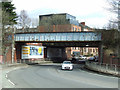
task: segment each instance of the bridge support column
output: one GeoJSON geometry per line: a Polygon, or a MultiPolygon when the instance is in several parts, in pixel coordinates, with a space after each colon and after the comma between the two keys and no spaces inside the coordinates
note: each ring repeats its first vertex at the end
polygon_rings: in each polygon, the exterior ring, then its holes
{"type": "Polygon", "coordinates": [[[67,57],[66,48],[62,48],[62,58],[65,60],[67,57]]]}
{"type": "Polygon", "coordinates": [[[47,48],[44,48],[44,58],[47,58],[47,48]]]}
{"type": "Polygon", "coordinates": [[[99,57],[99,63],[103,63],[103,46],[104,45],[100,44],[98,49],[99,57]]]}
{"type": "Polygon", "coordinates": [[[22,45],[25,45],[25,43],[16,43],[15,46],[15,54],[16,58],[15,56],[17,63],[20,59],[21,60],[22,47],[22,45]]]}

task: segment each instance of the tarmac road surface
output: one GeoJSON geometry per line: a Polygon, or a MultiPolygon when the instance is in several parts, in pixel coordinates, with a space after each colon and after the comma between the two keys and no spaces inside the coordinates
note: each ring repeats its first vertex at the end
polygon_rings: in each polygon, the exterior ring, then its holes
{"type": "Polygon", "coordinates": [[[74,65],[74,69],[72,71],[66,70],[61,70],[61,64],[43,64],[41,65],[30,65],[29,67],[25,68],[18,69],[10,72],[9,71],[8,76],[9,80],[13,83],[14,88],[118,88],[118,79],[119,78],[110,76],[95,74],[97,73],[88,72],[81,69],[82,67],[82,65],[74,65]]]}

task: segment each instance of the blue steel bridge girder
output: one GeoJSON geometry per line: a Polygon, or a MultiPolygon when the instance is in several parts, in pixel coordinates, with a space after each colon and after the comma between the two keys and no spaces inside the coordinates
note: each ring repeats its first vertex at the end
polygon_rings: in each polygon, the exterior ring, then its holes
{"type": "Polygon", "coordinates": [[[50,33],[18,33],[14,35],[14,40],[17,42],[97,42],[101,41],[101,33],[95,32],[60,32],[62,33],[58,32],[54,32],[50,33]]]}

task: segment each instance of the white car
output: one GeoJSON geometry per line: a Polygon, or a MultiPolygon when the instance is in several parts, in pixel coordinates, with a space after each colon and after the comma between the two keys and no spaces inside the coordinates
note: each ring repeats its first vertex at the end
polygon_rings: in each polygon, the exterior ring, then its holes
{"type": "Polygon", "coordinates": [[[82,55],[80,55],[80,59],[84,59],[84,60],[88,58],[82,55]]]}
{"type": "Polygon", "coordinates": [[[62,64],[62,70],[66,70],[65,69],[69,70],[73,70],[73,63],[72,65],[71,61],[64,61],[62,64]]]}

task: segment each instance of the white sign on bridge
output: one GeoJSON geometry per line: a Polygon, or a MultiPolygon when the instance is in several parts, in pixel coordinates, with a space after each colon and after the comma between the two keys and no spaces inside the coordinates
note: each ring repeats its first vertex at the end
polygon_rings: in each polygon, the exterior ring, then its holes
{"type": "Polygon", "coordinates": [[[39,58],[44,58],[44,52],[42,51],[44,51],[42,46],[22,46],[22,59],[26,59],[39,58]]]}

